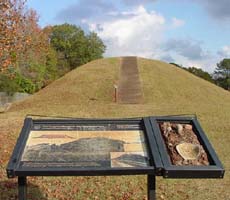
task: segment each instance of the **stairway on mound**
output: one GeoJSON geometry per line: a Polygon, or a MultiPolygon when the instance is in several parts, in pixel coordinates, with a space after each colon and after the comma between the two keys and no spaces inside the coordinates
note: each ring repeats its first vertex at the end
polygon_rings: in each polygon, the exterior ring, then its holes
{"type": "Polygon", "coordinates": [[[137,58],[135,57],[123,57],[121,63],[120,71],[120,75],[118,83],[117,100],[118,103],[129,104],[135,104],[142,103],[143,101],[143,94],[141,82],[140,80],[138,67],[137,62],[137,58]]]}

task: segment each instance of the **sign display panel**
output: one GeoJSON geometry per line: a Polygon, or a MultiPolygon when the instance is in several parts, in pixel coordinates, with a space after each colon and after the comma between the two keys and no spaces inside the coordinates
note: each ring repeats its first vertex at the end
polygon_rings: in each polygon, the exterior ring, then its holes
{"type": "MultiPolygon", "coordinates": [[[[101,130],[99,130],[98,126],[90,126],[84,127],[79,126],[77,130],[66,131],[60,130],[48,130],[43,131],[39,130],[30,131],[22,156],[21,163],[23,167],[61,167],[65,166],[76,167],[96,167],[94,168],[103,167],[109,168],[124,167],[144,167],[149,165],[147,149],[146,147],[144,134],[142,130],[113,130],[103,126],[101,130]]],[[[125,129],[129,128],[127,125],[125,129]]]]}
{"type": "Polygon", "coordinates": [[[165,178],[223,178],[225,172],[223,167],[209,141],[196,118],[192,117],[180,117],[172,116],[158,117],[151,116],[142,118],[126,119],[39,119],[26,118],[24,124],[7,167],[6,171],[9,178],[18,177],[19,200],[26,200],[27,196],[27,176],[95,176],[118,175],[148,175],[147,181],[148,189],[148,199],[155,199],[156,184],[156,180],[155,176],[162,176],[165,178]]]}
{"type": "Polygon", "coordinates": [[[190,117],[174,117],[168,116],[164,117],[150,117],[131,119],[47,119],[35,120],[27,117],[8,165],[7,170],[8,177],[12,178],[16,176],[49,176],[53,175],[57,176],[96,175],[117,175],[154,174],[168,178],[220,178],[224,176],[224,170],[221,163],[196,118],[190,117]]]}

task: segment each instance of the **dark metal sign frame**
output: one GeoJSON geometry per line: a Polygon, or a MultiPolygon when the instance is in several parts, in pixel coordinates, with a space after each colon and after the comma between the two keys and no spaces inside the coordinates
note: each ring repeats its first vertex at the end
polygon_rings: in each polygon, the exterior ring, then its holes
{"type": "Polygon", "coordinates": [[[150,117],[150,121],[153,131],[154,136],[159,150],[159,153],[163,163],[164,169],[162,174],[164,178],[223,178],[224,174],[224,169],[213,148],[205,134],[198,121],[195,117],[150,117]],[[170,122],[174,122],[183,124],[184,123],[192,125],[195,133],[199,141],[207,153],[210,162],[210,166],[180,166],[172,165],[164,142],[162,137],[158,123],[161,122],[166,122],[164,121],[170,122]]]}
{"type": "MultiPolygon", "coordinates": [[[[31,130],[37,130],[33,128],[39,125],[48,125],[46,124],[58,125],[62,124],[71,126],[72,125],[86,125],[121,124],[132,124],[139,125],[144,128],[142,119],[128,120],[32,120],[30,117],[25,120],[24,126],[22,130],[13,153],[10,161],[7,168],[7,173],[9,178],[12,178],[16,176],[88,176],[111,175],[127,175],[150,174],[155,174],[154,159],[151,152],[149,152],[150,160],[150,166],[141,168],[142,167],[134,168],[136,167],[128,168],[91,168],[89,167],[85,168],[55,167],[37,168],[35,167],[31,168],[27,167],[23,167],[20,165],[22,154],[26,144],[29,134],[31,130]]],[[[154,136],[146,130],[144,133],[147,140],[147,146],[149,150],[150,145],[147,138],[154,136]]],[[[64,130],[60,128],[59,129],[55,128],[55,130],[64,130]]],[[[43,130],[48,130],[44,128],[43,130]]]]}
{"type": "Polygon", "coordinates": [[[186,117],[143,117],[145,118],[123,119],[38,119],[26,118],[24,124],[13,152],[7,167],[7,174],[9,178],[18,177],[19,193],[19,200],[23,199],[26,200],[26,176],[83,176],[126,175],[133,175],[146,174],[148,177],[147,181],[148,191],[148,200],[155,200],[155,176],[162,176],[165,178],[223,178],[224,174],[224,169],[209,141],[196,118],[186,117]],[[112,126],[119,124],[120,125],[125,125],[129,124],[140,127],[143,131],[146,143],[149,160],[149,166],[120,168],[119,167],[111,168],[102,167],[98,168],[92,168],[88,167],[84,168],[74,167],[47,167],[43,168],[35,167],[25,167],[21,165],[21,160],[24,149],[30,133],[30,131],[37,130],[43,131],[46,130],[55,130],[59,131],[64,130],[69,131],[78,129],[81,125],[94,125],[101,126],[108,124],[112,126]],[[171,164],[170,159],[159,128],[158,123],[163,121],[185,123],[189,123],[193,125],[194,130],[198,138],[208,155],[211,165],[207,166],[176,166],[171,164]]]}

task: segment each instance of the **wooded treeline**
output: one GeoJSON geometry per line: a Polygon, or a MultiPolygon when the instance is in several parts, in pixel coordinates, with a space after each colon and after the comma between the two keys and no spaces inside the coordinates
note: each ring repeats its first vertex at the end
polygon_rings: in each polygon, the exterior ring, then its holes
{"type": "Polygon", "coordinates": [[[87,34],[79,27],[67,24],[50,26],[43,28],[39,27],[38,22],[38,15],[33,9],[26,9],[26,0],[1,0],[0,5],[0,91],[3,91],[11,93],[18,92],[22,92],[33,93],[44,87],[67,72],[83,64],[95,59],[101,58],[105,50],[105,46],[96,33],[91,32],[87,34]]]}
{"type": "Polygon", "coordinates": [[[226,58],[224,59],[218,63],[217,62],[217,67],[216,67],[214,72],[211,74],[199,68],[193,67],[184,67],[175,63],[170,63],[191,73],[199,77],[217,85],[219,85],[218,86],[230,91],[230,59],[226,58]]]}

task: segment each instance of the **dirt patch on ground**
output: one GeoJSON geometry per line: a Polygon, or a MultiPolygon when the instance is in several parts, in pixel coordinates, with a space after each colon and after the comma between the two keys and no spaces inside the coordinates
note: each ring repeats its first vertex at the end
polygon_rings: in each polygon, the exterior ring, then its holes
{"type": "Polygon", "coordinates": [[[121,63],[120,71],[120,75],[118,83],[118,93],[117,95],[118,99],[118,103],[136,104],[144,102],[143,101],[143,94],[142,87],[139,75],[138,67],[137,62],[137,58],[135,57],[123,57],[121,63]]]}
{"type": "Polygon", "coordinates": [[[200,143],[195,133],[194,133],[192,125],[188,124],[181,124],[166,122],[162,122],[164,123],[159,123],[160,129],[168,151],[168,153],[171,159],[172,164],[175,165],[181,166],[186,165],[209,165],[209,162],[208,157],[203,147],[200,143]],[[187,153],[188,155],[191,150],[190,154],[197,154],[196,158],[194,159],[189,158],[189,159],[184,158],[182,153],[186,154],[187,153]],[[180,152],[178,147],[182,146],[181,144],[188,148],[180,152]],[[191,147],[196,147],[192,150],[191,147]],[[198,151],[194,151],[196,150],[197,147],[198,151]]]}

